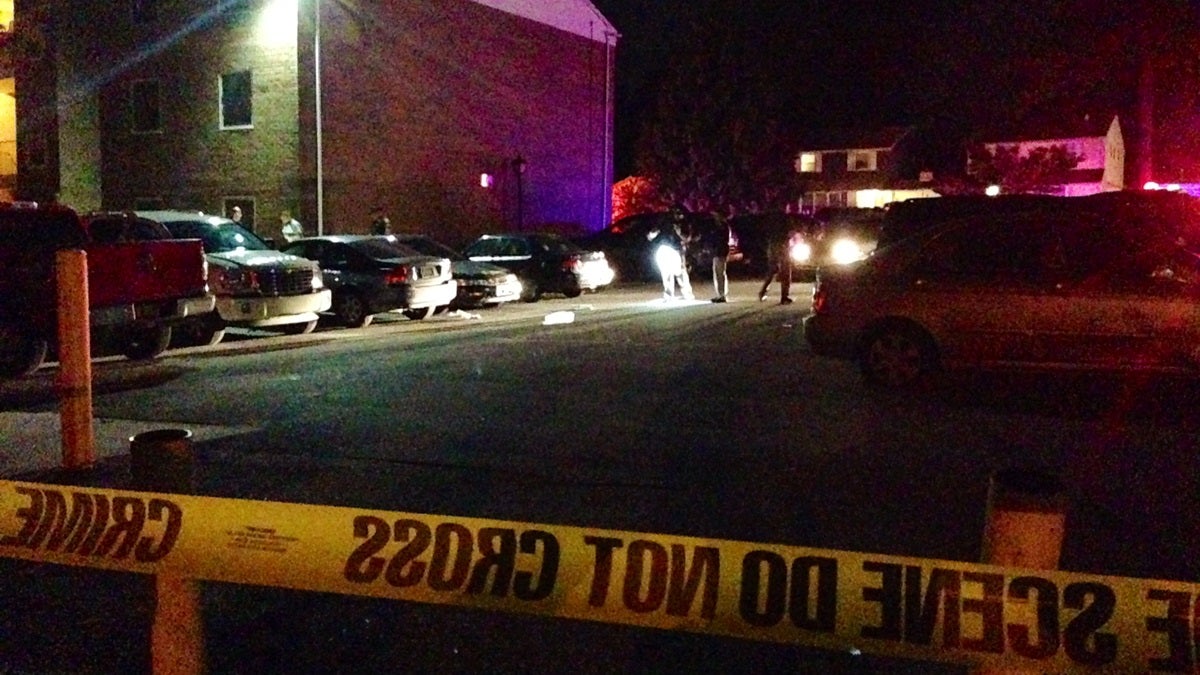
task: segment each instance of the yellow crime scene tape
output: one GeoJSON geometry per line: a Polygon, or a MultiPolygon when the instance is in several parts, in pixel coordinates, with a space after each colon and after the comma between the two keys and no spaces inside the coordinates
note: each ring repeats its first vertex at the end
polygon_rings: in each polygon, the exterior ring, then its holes
{"type": "Polygon", "coordinates": [[[980,564],[682,536],[339,507],[0,481],[0,556],[141,573],[478,608],[717,635],[915,659],[1032,669],[1041,672],[1196,672],[1200,625],[1200,584],[1010,568],[980,564]]]}

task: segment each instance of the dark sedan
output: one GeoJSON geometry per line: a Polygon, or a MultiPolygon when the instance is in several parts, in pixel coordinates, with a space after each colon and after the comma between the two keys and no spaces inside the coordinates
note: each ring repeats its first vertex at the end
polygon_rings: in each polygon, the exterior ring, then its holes
{"type": "MultiPolygon", "coordinates": [[[[605,229],[574,239],[582,247],[603,252],[619,277],[625,281],[660,279],[651,232],[671,226],[673,215],[669,212],[653,212],[632,215],[616,220],[605,229]]],[[[711,213],[685,213],[682,228],[691,241],[687,248],[687,262],[690,271],[707,271],[711,266],[712,252],[702,244],[720,225],[718,215],[711,213]]],[[[731,228],[729,262],[736,263],[743,260],[737,228],[731,228]]]]}
{"type": "Polygon", "coordinates": [[[549,233],[510,233],[484,235],[465,248],[464,253],[471,260],[491,263],[507,268],[518,276],[522,284],[522,300],[535,303],[545,293],[558,293],[575,298],[585,291],[595,291],[612,283],[614,274],[602,252],[586,250],[561,235],[549,233]]]}
{"type": "Polygon", "coordinates": [[[410,319],[424,319],[438,307],[451,304],[457,290],[451,275],[451,262],[446,258],[421,254],[383,236],[355,235],[331,235],[296,240],[285,247],[284,252],[317,261],[323,270],[325,283],[333,292],[332,311],[343,324],[353,327],[365,326],[371,322],[374,314],[399,309],[410,319]]]}
{"type": "Polygon", "coordinates": [[[471,260],[459,252],[426,235],[418,234],[391,234],[390,238],[423,254],[447,258],[451,261],[452,273],[457,286],[457,295],[452,304],[453,308],[471,308],[497,305],[518,299],[521,295],[522,285],[516,275],[503,267],[485,262],[471,260]]]}

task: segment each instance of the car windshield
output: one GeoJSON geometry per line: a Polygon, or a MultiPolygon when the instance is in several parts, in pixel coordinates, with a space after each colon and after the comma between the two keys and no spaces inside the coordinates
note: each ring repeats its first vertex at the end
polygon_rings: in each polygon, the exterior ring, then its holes
{"type": "Polygon", "coordinates": [[[232,221],[220,222],[196,221],[177,221],[164,224],[175,238],[201,239],[205,253],[222,253],[241,250],[258,251],[274,250],[266,242],[253,233],[232,221]]]}
{"type": "Polygon", "coordinates": [[[431,238],[422,236],[403,236],[397,237],[392,234],[392,238],[397,240],[400,245],[406,246],[426,255],[447,258],[453,260],[464,260],[465,256],[451,248],[431,238]]]}
{"type": "Polygon", "coordinates": [[[380,260],[409,257],[417,257],[425,254],[410,247],[384,237],[355,240],[348,243],[350,247],[373,259],[380,260]]]}
{"type": "Polygon", "coordinates": [[[580,247],[569,240],[556,237],[546,237],[538,240],[538,242],[545,251],[554,254],[574,254],[583,251],[580,247]]]}

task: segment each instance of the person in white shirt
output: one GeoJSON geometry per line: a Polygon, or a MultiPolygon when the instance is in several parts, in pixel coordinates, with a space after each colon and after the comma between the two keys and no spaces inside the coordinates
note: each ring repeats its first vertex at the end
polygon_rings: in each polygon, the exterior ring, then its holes
{"type": "Polygon", "coordinates": [[[281,233],[286,242],[292,242],[304,236],[303,228],[300,222],[293,218],[289,211],[285,210],[280,213],[281,233]]]}

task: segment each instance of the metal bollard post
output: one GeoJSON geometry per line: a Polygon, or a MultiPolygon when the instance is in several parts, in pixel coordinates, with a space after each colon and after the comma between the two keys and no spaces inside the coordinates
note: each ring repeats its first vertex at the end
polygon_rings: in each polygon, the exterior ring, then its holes
{"type": "Polygon", "coordinates": [[[56,253],[57,338],[60,366],[57,378],[60,414],[63,467],[67,469],[89,469],[95,462],[93,419],[89,295],[87,272],[87,253],[81,250],[63,250],[56,253]]]}
{"type": "MultiPolygon", "coordinates": [[[[196,581],[167,574],[157,574],[155,578],[155,603],[150,645],[151,669],[154,674],[196,675],[204,671],[204,641],[200,607],[199,586],[196,581]]],[[[193,490],[193,464],[192,431],[185,429],[156,429],[138,434],[130,438],[130,466],[132,482],[135,489],[160,492],[189,493],[193,490]]]]}
{"type": "Polygon", "coordinates": [[[1058,477],[1045,472],[1033,470],[1007,470],[993,473],[989,486],[987,522],[983,539],[982,562],[987,563],[1041,569],[1058,569],[1064,535],[1067,503],[1064,486],[1058,477]]]}
{"type": "MultiPolygon", "coordinates": [[[[983,540],[981,563],[1049,570],[1058,569],[1065,531],[1067,501],[1064,485],[1057,476],[1043,471],[1014,469],[996,472],[990,479],[987,508],[987,518],[983,540]]],[[[1036,673],[1041,671],[998,667],[983,667],[972,670],[975,675],[988,675],[1036,673]]]]}

